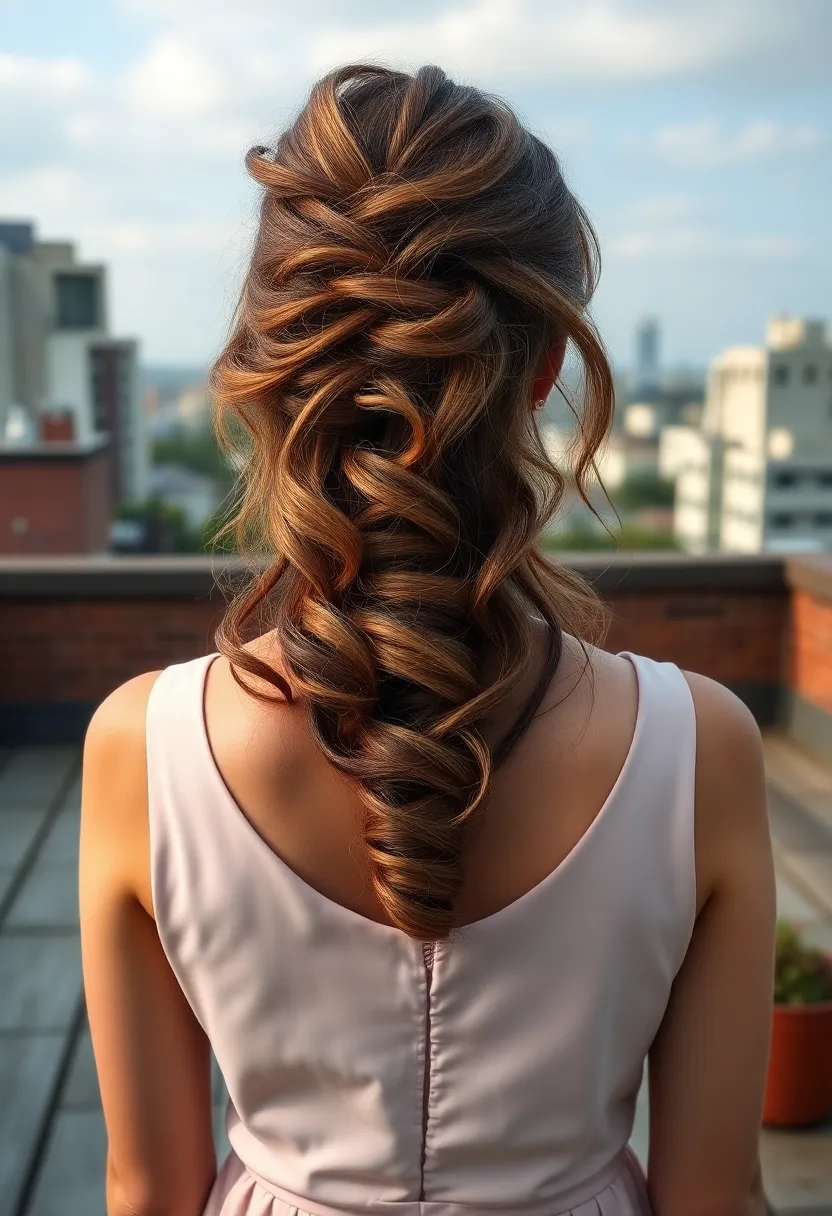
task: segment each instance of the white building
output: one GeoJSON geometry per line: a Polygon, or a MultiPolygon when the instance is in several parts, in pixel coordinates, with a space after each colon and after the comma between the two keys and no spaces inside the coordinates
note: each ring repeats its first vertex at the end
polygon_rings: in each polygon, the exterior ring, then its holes
{"type": "Polygon", "coordinates": [[[674,531],[682,546],[693,553],[715,548],[736,552],[816,550],[832,548],[832,343],[824,322],[780,317],[769,322],[766,346],[730,348],[711,363],[701,429],[668,426],[661,434],[659,463],[663,475],[676,477],[674,531]]]}
{"type": "Polygon", "coordinates": [[[0,436],[6,432],[6,419],[12,407],[21,407],[28,413],[37,434],[41,418],[55,411],[70,411],[77,440],[85,441],[109,432],[113,457],[111,471],[112,498],[115,503],[141,500],[147,494],[148,448],[139,393],[136,341],[110,336],[107,319],[106,270],[103,266],[78,263],[72,243],[36,241],[30,222],[0,222],[0,436]]]}

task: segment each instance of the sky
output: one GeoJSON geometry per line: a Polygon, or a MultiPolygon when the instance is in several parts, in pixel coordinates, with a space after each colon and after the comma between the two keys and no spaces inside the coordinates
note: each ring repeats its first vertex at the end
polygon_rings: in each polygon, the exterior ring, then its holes
{"type": "Polygon", "coordinates": [[[418,0],[15,0],[0,0],[0,219],[33,219],[40,239],[73,239],[83,260],[109,264],[109,314],[114,332],[140,338],[145,363],[205,364],[217,353],[228,329],[256,220],[257,194],[242,165],[248,146],[270,142],[299,109],[316,77],[337,64],[367,59],[410,70],[426,62],[508,99],[526,125],[553,146],[599,234],[604,269],[592,311],[618,367],[633,361],[635,326],[645,314],[660,318],[663,364],[702,366],[728,345],[762,342],[767,316],[779,312],[832,319],[832,0],[418,0]]]}

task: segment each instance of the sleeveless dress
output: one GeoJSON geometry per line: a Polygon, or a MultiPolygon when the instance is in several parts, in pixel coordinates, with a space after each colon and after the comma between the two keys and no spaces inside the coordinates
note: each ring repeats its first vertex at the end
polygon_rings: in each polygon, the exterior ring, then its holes
{"type": "Polygon", "coordinates": [[[205,1207],[206,1216],[640,1216],[651,1211],[644,1174],[629,1144],[644,1064],[690,940],[695,917],[694,820],[695,716],[688,684],[678,667],[624,652],[638,674],[639,700],[634,740],[614,787],[590,828],[558,867],[525,895],[431,948],[342,906],[310,887],[273,852],[238,808],[214,763],[205,726],[202,693],[213,654],[165,668],[152,689],[146,713],[152,886],[158,932],[168,960],[214,1051],[228,1090],[227,1131],[230,1148],[205,1207]]]}

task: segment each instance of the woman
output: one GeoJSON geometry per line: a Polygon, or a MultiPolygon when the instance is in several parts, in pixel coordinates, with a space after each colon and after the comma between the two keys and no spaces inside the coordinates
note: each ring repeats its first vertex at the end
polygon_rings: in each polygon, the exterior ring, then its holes
{"type": "Polygon", "coordinates": [[[275,150],[253,149],[247,165],[264,190],[260,226],[234,332],[212,374],[221,435],[244,456],[236,539],[272,554],[228,609],[214,653],[134,678],[96,711],[85,744],[81,874],[82,936],[88,1010],[109,1139],[107,1195],[109,1215],[394,1213],[398,1216],[581,1212],[724,1216],[763,1210],[756,1153],[770,1018],[774,900],[759,734],[743,704],[715,682],[633,654],[612,655],[587,643],[598,605],[577,577],[542,558],[537,543],[565,485],[542,448],[534,413],[558,381],[567,343],[583,361],[587,388],[573,475],[580,491],[612,417],[611,371],[585,310],[595,285],[595,238],[552,153],[500,102],[426,67],[413,76],[359,64],[326,76],[275,150]],[[217,1176],[210,1111],[210,1048],[227,1082],[230,1153],[217,1176]],[[650,1160],[646,1178],[627,1145],[645,1058],[650,1057],[650,1160]]]}

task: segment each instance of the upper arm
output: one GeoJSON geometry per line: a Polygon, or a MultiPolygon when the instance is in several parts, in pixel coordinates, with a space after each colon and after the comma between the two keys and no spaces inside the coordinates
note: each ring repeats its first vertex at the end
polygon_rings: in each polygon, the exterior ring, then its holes
{"type": "Polygon", "coordinates": [[[216,1171],[211,1125],[210,1046],[165,957],[153,918],[142,904],[142,874],[150,874],[145,737],[145,716],[149,691],[158,673],[148,673],[121,686],[101,704],[90,723],[84,745],[79,886],[82,955],[86,1003],[108,1137],[108,1210],[187,1214],[201,1212],[216,1171]]]}
{"type": "Polygon", "coordinates": [[[698,881],[707,883],[708,899],[695,924],[688,952],[674,983],[666,1013],[649,1057],[650,1134],[648,1180],[654,1211],[660,1216],[696,1213],[724,1215],[765,1211],[759,1169],[759,1139],[770,1036],[773,994],[773,952],[776,900],[760,735],[751,713],[727,689],[703,677],[688,675],[697,717],[695,822],[698,881]]]}

